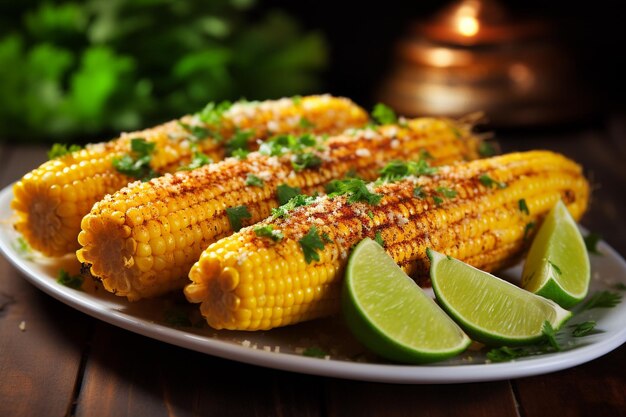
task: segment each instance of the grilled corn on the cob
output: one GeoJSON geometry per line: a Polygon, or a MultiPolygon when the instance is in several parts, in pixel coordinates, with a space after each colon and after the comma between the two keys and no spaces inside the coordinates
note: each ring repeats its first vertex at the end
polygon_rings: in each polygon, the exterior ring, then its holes
{"type": "MultiPolygon", "coordinates": [[[[96,204],[83,221],[79,241],[83,248],[76,252],[80,261],[91,265],[91,274],[101,279],[106,289],[133,300],[159,295],[185,286],[190,268],[209,244],[233,232],[232,216],[239,210],[238,221],[244,224],[253,224],[267,217],[272,209],[278,206],[277,190],[286,185],[308,194],[324,190],[324,184],[343,177],[350,172],[369,180],[375,179],[385,163],[395,159],[416,159],[427,153],[435,164],[477,158],[478,140],[470,134],[471,127],[444,119],[420,118],[408,121],[406,127],[391,125],[358,130],[324,140],[320,138],[317,145],[306,149],[311,152],[278,156],[253,153],[243,160],[233,158],[192,171],[158,178],[146,183],[134,183],[96,204]],[[299,170],[294,169],[298,155],[311,155],[320,165],[299,170]]],[[[281,143],[269,141],[268,145],[281,143]]]]}
{"type": "MultiPolygon", "coordinates": [[[[149,162],[143,167],[155,175],[174,171],[189,162],[195,150],[214,160],[223,159],[226,150],[234,145],[256,147],[257,141],[274,134],[293,132],[338,133],[347,128],[362,126],[367,120],[366,112],[347,99],[324,96],[310,96],[301,98],[259,102],[236,103],[227,109],[215,110],[186,117],[143,131],[123,134],[120,138],[104,143],[89,145],[85,149],[48,161],[26,175],[15,184],[12,206],[18,216],[15,226],[33,248],[48,256],[59,256],[75,251],[79,246],[77,240],[82,217],[87,214],[95,202],[125,186],[134,179],[119,172],[113,166],[113,161],[130,154],[133,139],[140,138],[153,146],[149,162]],[[236,137],[237,143],[232,142],[236,137]]],[[[137,161],[130,159],[131,169],[137,161]]]]}
{"type": "Polygon", "coordinates": [[[365,237],[382,239],[384,248],[407,273],[419,281],[426,279],[428,266],[425,251],[428,246],[489,272],[510,264],[521,252],[530,229],[538,224],[559,198],[563,199],[575,219],[579,219],[587,207],[589,188],[579,166],[560,155],[545,150],[505,155],[442,168],[434,176],[405,179],[371,188],[381,199],[377,205],[360,202],[348,203],[349,196],[319,197],[310,205],[296,208],[285,218],[267,219],[255,227],[267,227],[284,237],[278,242],[258,235],[252,226],[210,245],[188,275],[193,282],[184,289],[189,302],[201,303],[201,312],[211,327],[247,330],[269,329],[332,314],[338,311],[342,276],[350,248],[365,237]]]}

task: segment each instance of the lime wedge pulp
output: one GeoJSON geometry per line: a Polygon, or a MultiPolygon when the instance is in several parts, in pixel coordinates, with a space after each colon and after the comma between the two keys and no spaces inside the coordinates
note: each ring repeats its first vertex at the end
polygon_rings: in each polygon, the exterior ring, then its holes
{"type": "Polygon", "coordinates": [[[466,349],[471,341],[455,323],[438,307],[436,303],[421,290],[416,283],[403,272],[381,246],[367,237],[359,243],[351,253],[347,267],[342,296],[342,307],[347,325],[358,339],[367,347],[379,355],[395,361],[411,363],[421,363],[442,360],[456,355],[466,349]]]}
{"type": "Polygon", "coordinates": [[[427,254],[431,262],[430,275],[435,294],[440,305],[473,339],[491,345],[513,345],[527,343],[542,339],[544,322],[547,321],[557,330],[572,314],[552,301],[536,295],[488,273],[475,268],[460,261],[428,249],[427,254]]]}
{"type": "Polygon", "coordinates": [[[538,231],[531,245],[524,267],[522,277],[522,287],[532,292],[554,300],[564,308],[568,308],[583,300],[587,294],[590,277],[590,266],[588,254],[582,237],[576,223],[568,211],[567,207],[559,200],[548,214],[538,231]]]}

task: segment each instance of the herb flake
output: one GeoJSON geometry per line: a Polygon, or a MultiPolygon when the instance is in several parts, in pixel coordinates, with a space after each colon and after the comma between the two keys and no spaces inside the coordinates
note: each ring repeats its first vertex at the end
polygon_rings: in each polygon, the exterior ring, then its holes
{"type": "Polygon", "coordinates": [[[381,103],[377,103],[374,107],[372,111],[372,116],[375,121],[380,125],[389,124],[393,124],[397,123],[397,116],[394,110],[390,107],[381,103]]]}
{"type": "Polygon", "coordinates": [[[260,226],[260,225],[253,228],[254,232],[257,236],[262,237],[268,238],[276,242],[281,241],[284,237],[283,233],[278,230],[274,230],[272,225],[268,225],[260,226]]]}
{"type": "Polygon", "coordinates": [[[248,173],[246,177],[245,185],[250,186],[263,187],[264,185],[264,181],[259,177],[253,174],[249,173],[248,173]]]}
{"type": "Polygon", "coordinates": [[[80,275],[71,275],[66,271],[64,269],[60,269],[57,276],[57,283],[77,290],[80,290],[84,282],[84,278],[80,275]]]}
{"type": "Polygon", "coordinates": [[[583,238],[588,253],[598,255],[602,255],[602,253],[598,250],[597,246],[600,241],[602,238],[599,234],[591,232],[583,238]]]}
{"type": "Polygon", "coordinates": [[[301,189],[298,187],[292,187],[286,184],[281,184],[277,186],[277,197],[278,201],[281,206],[285,204],[290,200],[301,193],[301,189]]]}
{"type": "Polygon", "coordinates": [[[242,227],[242,223],[244,219],[249,219],[252,217],[250,213],[245,205],[239,205],[241,206],[230,207],[225,210],[230,223],[231,227],[233,231],[238,232],[242,227]]]}
{"type": "Polygon", "coordinates": [[[582,337],[588,335],[594,331],[596,325],[596,321],[584,321],[586,322],[579,323],[575,325],[569,326],[573,328],[571,334],[575,337],[582,337]]]}
{"type": "Polygon", "coordinates": [[[315,197],[299,194],[290,199],[288,202],[278,207],[271,210],[272,216],[274,218],[283,218],[287,217],[288,213],[292,210],[298,207],[308,205],[315,201],[315,197]]]}
{"type": "Polygon", "coordinates": [[[373,193],[366,187],[366,182],[360,179],[352,178],[342,180],[333,180],[328,185],[326,190],[330,192],[329,197],[330,198],[341,195],[348,195],[347,203],[350,204],[357,202],[364,202],[373,205],[379,204],[382,198],[382,194],[373,193]]]}
{"type": "Polygon", "coordinates": [[[112,164],[117,171],[130,177],[144,181],[157,176],[157,174],[150,166],[151,159],[156,147],[156,143],[147,141],[142,138],[132,138],[130,141],[130,153],[125,154],[120,157],[113,158],[112,164]]]}
{"type": "Polygon", "coordinates": [[[479,177],[479,180],[485,187],[490,188],[498,188],[502,189],[507,187],[506,183],[498,181],[495,180],[488,175],[484,174],[479,177]]]}
{"type": "Polygon", "coordinates": [[[73,144],[68,146],[67,144],[54,143],[47,154],[49,160],[59,158],[71,153],[76,152],[83,148],[79,145],[73,144]]]}
{"type": "Polygon", "coordinates": [[[308,264],[314,261],[319,261],[320,257],[318,251],[324,249],[324,243],[318,232],[317,228],[313,224],[305,236],[298,240],[304,254],[305,260],[308,264]]]}
{"type": "Polygon", "coordinates": [[[519,210],[523,213],[527,215],[529,215],[529,210],[525,198],[524,200],[523,198],[518,200],[518,204],[519,210]]]}

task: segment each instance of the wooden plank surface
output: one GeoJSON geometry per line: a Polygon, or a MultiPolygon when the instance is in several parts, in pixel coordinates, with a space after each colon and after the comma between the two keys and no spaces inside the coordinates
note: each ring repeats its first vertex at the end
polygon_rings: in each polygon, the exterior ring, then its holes
{"type": "MultiPolygon", "coordinates": [[[[92,320],[46,295],[27,282],[4,258],[0,257],[0,352],[0,416],[64,416],[70,412],[82,355],[89,333],[89,326],[92,320]]],[[[44,148],[20,148],[19,150],[5,149],[0,162],[0,182],[3,187],[14,181],[45,158],[44,148]]]]}

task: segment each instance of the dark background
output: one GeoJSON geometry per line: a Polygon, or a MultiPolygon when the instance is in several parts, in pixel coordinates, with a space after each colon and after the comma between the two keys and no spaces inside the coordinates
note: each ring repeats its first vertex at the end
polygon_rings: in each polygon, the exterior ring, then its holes
{"type": "MultiPolygon", "coordinates": [[[[405,35],[412,22],[428,18],[449,2],[431,0],[413,1],[387,0],[383,2],[345,2],[326,0],[272,0],[261,3],[264,8],[279,7],[296,16],[308,28],[322,30],[327,36],[331,50],[330,68],[325,76],[329,91],[335,94],[346,95],[365,105],[371,105],[375,100],[375,89],[389,69],[393,53],[393,42],[405,35]]],[[[607,0],[584,2],[558,0],[550,1],[529,0],[523,1],[500,1],[516,17],[536,17],[550,20],[556,29],[555,33],[572,51],[582,78],[591,88],[598,103],[598,113],[625,108],[626,81],[626,68],[623,57],[626,38],[626,24],[615,3],[607,0]]]]}

